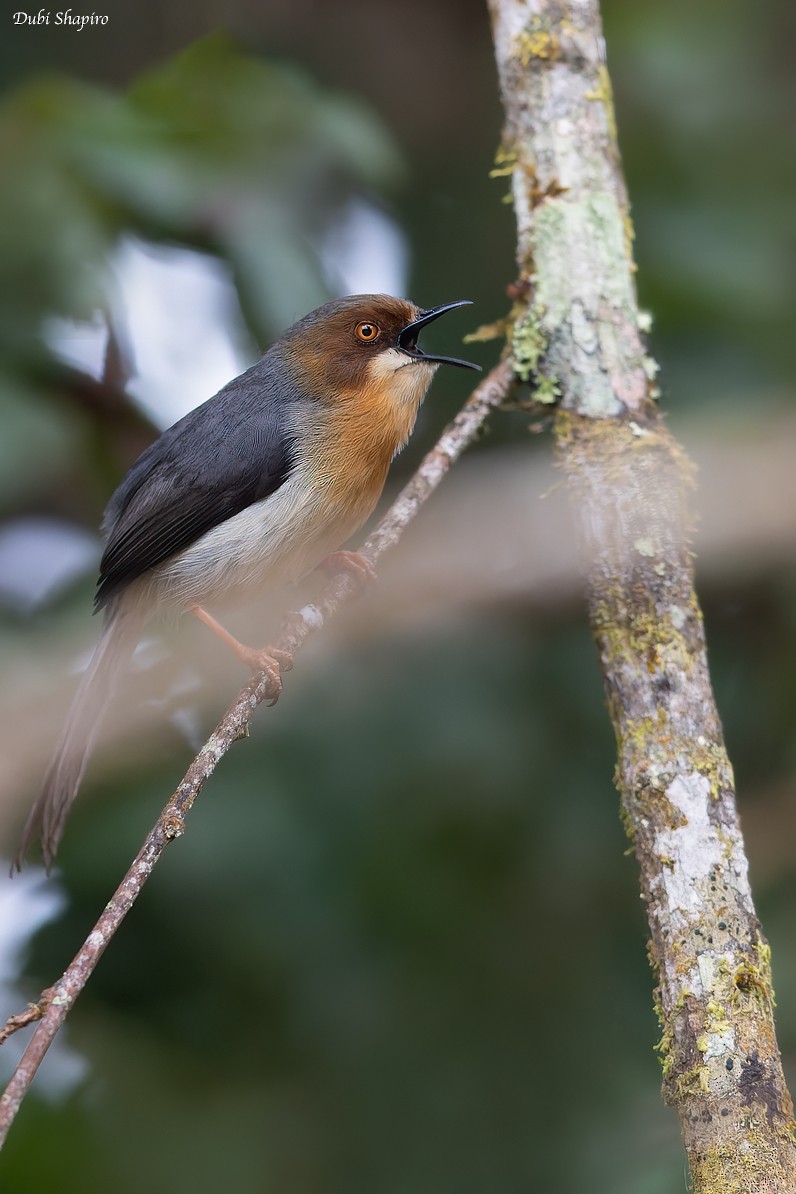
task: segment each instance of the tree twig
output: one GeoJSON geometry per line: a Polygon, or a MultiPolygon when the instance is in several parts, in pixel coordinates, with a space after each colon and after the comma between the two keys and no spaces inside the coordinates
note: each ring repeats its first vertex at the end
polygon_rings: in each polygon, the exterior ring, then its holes
{"type": "Polygon", "coordinates": [[[0,1046],[12,1035],[23,1028],[42,1019],[53,994],[53,988],[47,988],[40,996],[37,1002],[29,1004],[27,1008],[21,1013],[11,1015],[0,1030],[0,1046]]]}
{"type": "MultiPolygon", "coordinates": [[[[169,842],[183,833],[186,816],[205,783],[234,742],[247,735],[250,718],[259,704],[278,695],[270,678],[259,673],[244,686],[186,772],[121,883],[86,940],[63,976],[23,1013],[10,1017],[0,1034],[0,1043],[14,1032],[35,1021],[40,1021],[0,1101],[0,1148],[4,1143],[8,1130],[53,1039],[169,842]]],[[[475,439],[491,410],[500,405],[516,384],[511,365],[502,361],[486,376],[445,431],[364,544],[362,552],[374,565],[387,550],[396,545],[405,529],[463,451],[475,439]]],[[[277,647],[295,654],[357,591],[356,583],[349,574],[338,574],[328,583],[319,599],[288,616],[277,647]]]]}
{"type": "Polygon", "coordinates": [[[502,159],[512,176],[521,275],[530,285],[531,301],[514,326],[513,352],[519,374],[535,371],[542,394],[560,398],[556,437],[584,547],[590,615],[618,746],[617,776],[626,824],[639,862],[658,988],[664,1094],[679,1114],[695,1194],[785,1194],[796,1189],[793,1113],[775,1037],[769,952],[753,907],[730,767],[710,682],[701,613],[693,585],[689,514],[690,465],[664,426],[652,399],[655,368],[641,342],[631,251],[632,229],[618,152],[598,0],[562,6],[557,0],[489,0],[506,121],[502,159]]]}

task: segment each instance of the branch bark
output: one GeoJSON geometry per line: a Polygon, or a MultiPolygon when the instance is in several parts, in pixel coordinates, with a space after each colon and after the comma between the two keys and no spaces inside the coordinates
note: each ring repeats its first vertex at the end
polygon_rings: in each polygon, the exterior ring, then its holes
{"type": "Polygon", "coordinates": [[[518,265],[531,297],[514,322],[512,345],[516,372],[535,383],[540,399],[559,399],[555,439],[583,542],[590,616],[618,747],[617,778],[626,825],[639,862],[658,989],[664,1096],[678,1111],[695,1194],[785,1194],[796,1189],[793,1111],[775,1038],[769,949],[755,914],[736,809],[733,777],[711,688],[689,544],[691,471],[685,456],[665,428],[653,400],[655,367],[642,345],[633,276],[632,229],[618,151],[598,0],[489,0],[506,122],[498,172],[510,174],[518,229],[518,265]]]}
{"type": "MultiPolygon", "coordinates": [[[[10,1017],[0,1032],[0,1043],[20,1029],[38,1020],[37,1028],[0,1100],[0,1148],[47,1050],[118,928],[134,903],[167,845],[184,831],[185,819],[203,786],[232,745],[248,733],[249,722],[258,705],[279,695],[271,680],[261,672],[244,686],[192,763],[143,844],[138,855],[75,958],[59,980],[23,1013],[10,1017]]],[[[468,445],[474,441],[492,409],[502,404],[515,385],[512,366],[507,361],[499,363],[478,386],[363,545],[362,552],[374,565],[386,551],[395,546],[412,520],[468,445]]],[[[333,577],[317,601],[288,616],[277,646],[296,655],[309,638],[318,632],[357,591],[357,584],[348,573],[333,577]]]]}

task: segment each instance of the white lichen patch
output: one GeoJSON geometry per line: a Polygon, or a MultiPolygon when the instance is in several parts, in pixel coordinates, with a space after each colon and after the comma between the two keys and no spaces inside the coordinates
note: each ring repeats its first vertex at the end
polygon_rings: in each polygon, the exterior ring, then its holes
{"type": "Polygon", "coordinates": [[[678,605],[672,605],[669,610],[670,620],[673,627],[677,630],[682,630],[686,623],[688,615],[686,609],[678,605]]]}
{"type": "Polygon", "coordinates": [[[735,1052],[736,1039],[734,1030],[730,1029],[722,1033],[708,1032],[698,1039],[697,1046],[706,1061],[716,1057],[722,1057],[735,1052]]]}
{"type": "Polygon", "coordinates": [[[710,779],[698,772],[676,777],[667,787],[666,795],[671,804],[683,815],[684,824],[662,830],[656,837],[654,845],[655,852],[672,860],[672,865],[663,871],[662,882],[670,914],[676,917],[678,913],[687,918],[701,910],[703,901],[699,889],[715,867],[722,868],[725,862],[724,846],[709,816],[711,797],[710,779]]]}
{"type": "Polygon", "coordinates": [[[199,756],[209,756],[215,759],[219,756],[219,752],[223,753],[223,748],[220,747],[219,738],[217,733],[212,733],[199,752],[199,756]]]}
{"type": "Polygon", "coordinates": [[[648,558],[654,557],[656,553],[655,545],[650,538],[643,537],[636,540],[633,545],[634,548],[638,554],[648,558]]]}
{"type": "Polygon", "coordinates": [[[315,604],[309,603],[301,608],[298,615],[306,624],[311,629],[316,631],[321,629],[324,623],[324,616],[321,610],[315,604]]]}
{"type": "Polygon", "coordinates": [[[695,972],[691,974],[690,984],[695,990],[699,988],[706,992],[713,991],[717,968],[717,956],[711,953],[703,953],[698,957],[695,972]]]}
{"type": "MultiPolygon", "coordinates": [[[[733,971],[736,959],[731,951],[704,951],[698,955],[694,966],[689,970],[686,981],[688,989],[698,997],[709,998],[716,995],[717,988],[725,976],[733,971]]],[[[723,1018],[723,1010],[719,1003],[709,1004],[708,1010],[713,1018],[709,1029],[719,1035],[729,1030],[730,1026],[723,1018]]]]}

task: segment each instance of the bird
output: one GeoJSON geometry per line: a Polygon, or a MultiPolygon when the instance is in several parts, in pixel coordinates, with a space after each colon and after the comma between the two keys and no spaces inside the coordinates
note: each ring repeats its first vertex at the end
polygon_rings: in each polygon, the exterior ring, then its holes
{"type": "Polygon", "coordinates": [[[339,548],[369,518],[382,492],[392,459],[406,444],[433,376],[441,363],[478,370],[470,361],[426,353],[417,345],[420,331],[445,313],[470,303],[465,299],[424,310],[407,300],[382,294],[358,294],[330,300],[291,325],[256,363],[160,435],[133,464],[110,499],[102,523],[105,544],[99,568],[94,610],[104,616],[101,635],[74,697],[39,794],[28,815],[14,867],[19,870],[34,840],[40,836],[43,859],[49,873],[96,739],[104,709],[148,622],[158,612],[193,613],[221,638],[252,671],[266,671],[277,690],[292,661],[284,651],[248,648],[230,634],[209,610],[250,601],[266,590],[300,580],[319,565],[350,570],[364,581],[376,575],[366,557],[339,548]]]}

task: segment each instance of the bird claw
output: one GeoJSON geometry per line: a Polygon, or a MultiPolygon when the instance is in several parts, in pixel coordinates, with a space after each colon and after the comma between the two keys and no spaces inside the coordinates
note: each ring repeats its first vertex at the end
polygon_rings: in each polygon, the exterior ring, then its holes
{"type": "Polygon", "coordinates": [[[377,581],[378,575],[375,567],[369,559],[360,553],[342,550],[331,553],[318,566],[330,575],[342,572],[347,573],[353,577],[362,590],[377,581]]]}
{"type": "Polygon", "coordinates": [[[278,648],[270,647],[258,649],[240,646],[239,658],[251,669],[252,673],[262,673],[266,675],[276,691],[269,703],[269,707],[276,704],[282,691],[282,673],[292,670],[294,661],[292,653],[278,648]]]}

